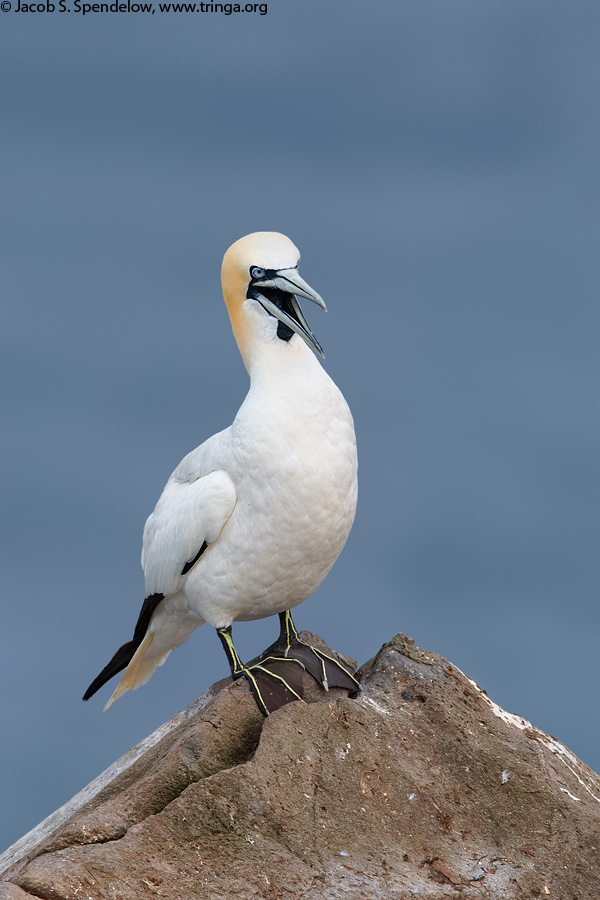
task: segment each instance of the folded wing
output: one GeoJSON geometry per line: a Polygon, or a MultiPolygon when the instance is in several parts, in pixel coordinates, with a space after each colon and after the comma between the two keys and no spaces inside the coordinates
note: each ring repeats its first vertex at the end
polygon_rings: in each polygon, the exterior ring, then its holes
{"type": "Polygon", "coordinates": [[[219,469],[202,476],[185,479],[178,477],[178,469],[170,478],[153,513],[147,520],[143,535],[142,566],[145,574],[146,596],[136,626],[132,640],[121,646],[86,691],[83,699],[87,700],[105,683],[120,671],[125,670],[117,687],[107,704],[106,709],[127,690],[133,690],[148,681],[157,666],[162,664],[171,650],[185,641],[191,632],[201,622],[174,630],[168,643],[158,633],[155,640],[152,618],[155,611],[163,601],[182,587],[189,572],[199,561],[204,553],[219,537],[235,507],[237,498],[234,484],[225,470],[219,469]]]}
{"type": "Polygon", "coordinates": [[[181,587],[185,577],[194,563],[199,558],[204,544],[208,546],[217,539],[232,513],[236,503],[236,492],[234,484],[225,470],[220,469],[190,481],[180,481],[174,475],[169,480],[154,511],[148,519],[144,530],[142,556],[142,566],[145,574],[146,596],[159,593],[166,597],[173,593],[181,587]]]}

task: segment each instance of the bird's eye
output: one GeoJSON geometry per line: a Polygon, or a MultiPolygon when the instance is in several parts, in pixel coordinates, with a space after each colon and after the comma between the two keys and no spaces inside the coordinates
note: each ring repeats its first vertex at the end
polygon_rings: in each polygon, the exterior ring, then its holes
{"type": "Polygon", "coordinates": [[[253,279],[262,279],[266,274],[265,270],[259,267],[250,267],[250,274],[253,279]]]}

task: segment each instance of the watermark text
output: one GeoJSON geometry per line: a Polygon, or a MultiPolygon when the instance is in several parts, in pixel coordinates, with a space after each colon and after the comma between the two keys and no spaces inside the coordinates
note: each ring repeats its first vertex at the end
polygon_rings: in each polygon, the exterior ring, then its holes
{"type": "Polygon", "coordinates": [[[157,13],[218,13],[226,16],[239,13],[252,13],[264,16],[268,11],[268,4],[264,2],[221,3],[217,2],[136,2],[136,0],[116,0],[106,3],[96,2],[92,3],[81,0],[43,0],[43,2],[26,2],[26,0],[1,0],[0,11],[29,14],[70,13],[82,15],[114,13],[133,13],[153,15],[157,13]]]}

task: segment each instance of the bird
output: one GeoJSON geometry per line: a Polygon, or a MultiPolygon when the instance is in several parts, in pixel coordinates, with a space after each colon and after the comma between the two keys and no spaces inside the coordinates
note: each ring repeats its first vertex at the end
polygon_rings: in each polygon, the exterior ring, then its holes
{"type": "Polygon", "coordinates": [[[355,516],[357,500],[357,451],[353,418],[344,396],[316,358],[325,356],[300,307],[299,298],[307,299],[326,311],[325,302],[299,275],[300,252],[289,238],[277,232],[254,232],[235,241],[224,254],[221,272],[222,289],[235,339],[250,379],[250,388],[232,424],[191,451],[174,470],[144,528],[141,560],[145,578],[145,596],[132,639],[121,646],[87,689],[82,700],[87,700],[113,676],[125,670],[105,709],[126,692],[146,683],[172,650],[184,643],[198,627],[206,623],[216,630],[228,660],[232,679],[245,678],[261,712],[267,716],[289,702],[303,699],[302,671],[306,671],[325,689],[342,686],[356,696],[361,687],[350,671],[337,659],[300,638],[290,611],[313,594],[332,568],[348,538],[355,516]],[[234,646],[232,623],[259,619],[279,615],[279,638],[256,659],[244,665],[234,646]]]}

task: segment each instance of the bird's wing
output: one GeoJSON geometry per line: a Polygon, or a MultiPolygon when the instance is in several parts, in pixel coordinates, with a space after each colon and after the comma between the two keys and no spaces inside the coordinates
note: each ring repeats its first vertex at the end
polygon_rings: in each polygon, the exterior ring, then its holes
{"type": "Polygon", "coordinates": [[[155,509],[146,522],[143,535],[142,566],[145,574],[146,596],[157,594],[167,596],[179,589],[186,574],[207,546],[216,541],[234,509],[237,497],[233,481],[224,469],[218,469],[199,477],[183,480],[177,477],[178,469],[169,480],[155,509]]]}

